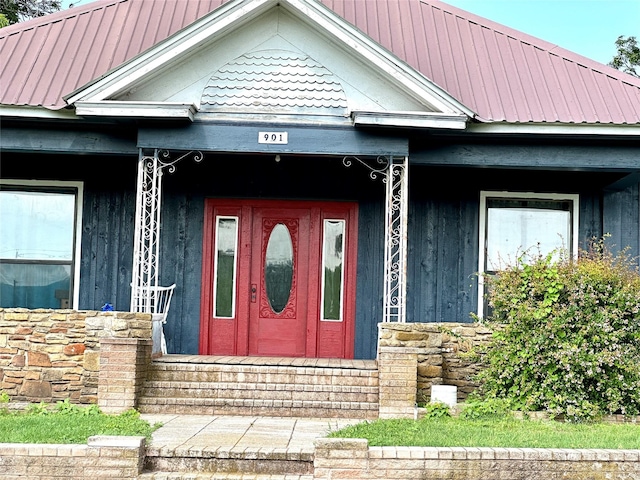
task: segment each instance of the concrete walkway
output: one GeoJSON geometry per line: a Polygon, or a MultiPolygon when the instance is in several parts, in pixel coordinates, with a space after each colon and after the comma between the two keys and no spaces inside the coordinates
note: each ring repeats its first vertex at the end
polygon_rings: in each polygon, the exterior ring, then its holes
{"type": "Polygon", "coordinates": [[[314,440],[350,424],[358,423],[363,420],[313,418],[188,415],[164,414],[141,414],[142,418],[153,424],[160,422],[163,426],[155,431],[147,447],[146,473],[139,476],[138,480],[313,480],[314,440]]]}
{"type": "Polygon", "coordinates": [[[190,450],[226,450],[233,451],[261,449],[277,450],[281,449],[312,452],[314,439],[325,436],[330,432],[363,420],[274,417],[234,416],[181,415],[169,414],[141,414],[142,418],[153,424],[159,422],[164,425],[154,432],[149,447],[155,450],[171,451],[190,450]]]}

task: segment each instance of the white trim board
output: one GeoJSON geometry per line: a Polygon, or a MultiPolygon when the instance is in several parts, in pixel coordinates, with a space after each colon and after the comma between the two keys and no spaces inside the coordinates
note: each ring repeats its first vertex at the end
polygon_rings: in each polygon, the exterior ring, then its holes
{"type": "Polygon", "coordinates": [[[75,227],[74,237],[73,282],[73,294],[71,308],[75,309],[79,309],[80,275],[83,212],[83,207],[84,183],[72,181],[57,181],[4,179],[0,179],[0,185],[9,185],[18,187],[35,188],[73,188],[77,189],[76,204],[75,208],[76,218],[74,219],[75,227]]]}
{"type": "Polygon", "coordinates": [[[573,254],[577,259],[579,242],[579,215],[580,199],[578,194],[526,192],[494,191],[480,191],[479,214],[478,286],[477,314],[479,319],[483,317],[484,297],[484,279],[483,275],[486,270],[486,204],[487,198],[518,198],[534,200],[538,199],[545,200],[552,200],[561,201],[565,200],[572,201],[572,236],[571,249],[573,254]]]}

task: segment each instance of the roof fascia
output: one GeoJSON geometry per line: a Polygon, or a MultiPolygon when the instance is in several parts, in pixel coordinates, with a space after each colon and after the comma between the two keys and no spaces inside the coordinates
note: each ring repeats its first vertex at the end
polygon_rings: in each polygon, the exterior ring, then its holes
{"type": "Polygon", "coordinates": [[[476,117],[475,113],[428,79],[372,40],[325,6],[313,0],[236,0],[223,5],[194,23],[90,83],[62,98],[70,105],[82,100],[93,101],[105,100],[121,91],[150,73],[177,58],[186,52],[208,41],[212,36],[217,35],[237,24],[247,22],[273,6],[279,5],[317,25],[349,50],[382,69],[395,83],[412,95],[446,114],[464,114],[472,118],[476,117]]]}
{"type": "Polygon", "coordinates": [[[467,125],[468,117],[463,114],[423,113],[409,112],[371,112],[353,111],[352,116],[353,122],[355,126],[371,126],[394,127],[417,128],[432,128],[443,129],[464,130],[467,125]]]}
{"type": "Polygon", "coordinates": [[[63,97],[67,104],[73,104],[81,100],[96,101],[105,100],[155,70],[177,58],[186,52],[208,41],[213,35],[218,34],[237,22],[250,20],[273,5],[277,4],[279,0],[238,0],[224,4],[195,22],[152,47],[94,80],[63,97]]]}
{"type": "Polygon", "coordinates": [[[43,107],[26,106],[4,105],[0,105],[0,118],[6,119],[9,118],[44,119],[52,119],[63,120],[78,119],[74,111],[70,109],[53,110],[43,107]]]}
{"type": "Polygon", "coordinates": [[[495,122],[491,123],[468,123],[467,132],[473,134],[504,135],[550,135],[573,136],[625,136],[640,137],[640,124],[628,125],[604,124],[531,123],[516,123],[495,122]]]}
{"type": "Polygon", "coordinates": [[[109,101],[87,102],[79,101],[75,103],[77,115],[85,117],[89,116],[104,117],[120,117],[154,119],[184,119],[192,122],[197,111],[197,107],[192,104],[173,102],[151,102],[129,101],[109,101]]]}
{"type": "Polygon", "coordinates": [[[380,68],[398,84],[419,98],[423,99],[444,113],[463,113],[472,118],[477,117],[474,112],[431,81],[357,29],[334,12],[320,3],[312,0],[283,0],[282,3],[299,12],[302,16],[310,19],[354,52],[380,68]]]}

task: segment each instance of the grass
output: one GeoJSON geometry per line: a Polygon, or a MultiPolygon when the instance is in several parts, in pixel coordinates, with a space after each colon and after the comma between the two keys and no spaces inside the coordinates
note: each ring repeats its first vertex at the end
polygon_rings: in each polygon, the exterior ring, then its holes
{"type": "Polygon", "coordinates": [[[82,407],[65,402],[58,402],[53,409],[44,404],[33,405],[24,412],[10,412],[5,409],[0,416],[0,443],[37,443],[84,444],[91,435],[103,435],[144,436],[150,440],[152,432],[161,425],[151,425],[140,417],[137,411],[131,410],[118,415],[110,415],[102,413],[96,406],[82,407]]]}
{"type": "Polygon", "coordinates": [[[472,420],[455,417],[433,419],[427,418],[416,421],[407,419],[379,420],[357,424],[329,433],[332,438],[366,438],[371,446],[420,446],[443,447],[501,447],[524,448],[554,448],[623,449],[640,449],[640,424],[630,423],[621,424],[599,423],[566,423],[553,421],[521,420],[510,418],[472,420]]]}

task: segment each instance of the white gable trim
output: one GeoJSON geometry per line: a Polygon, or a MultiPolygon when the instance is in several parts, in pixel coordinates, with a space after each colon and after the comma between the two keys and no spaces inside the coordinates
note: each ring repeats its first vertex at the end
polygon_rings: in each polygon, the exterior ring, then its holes
{"type": "Polygon", "coordinates": [[[461,114],[447,114],[427,112],[423,113],[409,112],[366,112],[354,111],[351,115],[355,126],[384,126],[399,127],[450,129],[463,130],[467,127],[468,116],[461,114]]]}
{"type": "Polygon", "coordinates": [[[307,0],[284,0],[287,4],[312,20],[371,63],[383,69],[386,74],[416,96],[425,100],[444,113],[463,113],[470,117],[475,117],[475,113],[425,77],[355,28],[332,11],[320,3],[307,0]]]}
{"type": "Polygon", "coordinates": [[[4,119],[11,118],[31,118],[72,120],[77,118],[75,112],[71,109],[52,110],[48,108],[39,106],[28,106],[0,105],[0,117],[4,119]]]}
{"type": "Polygon", "coordinates": [[[194,104],[189,104],[170,102],[150,102],[128,101],[105,101],[89,102],[79,101],[75,104],[77,116],[121,117],[157,119],[163,118],[170,119],[182,119],[193,121],[197,108],[194,104]]]}
{"type": "Polygon", "coordinates": [[[104,101],[126,90],[146,76],[152,74],[190,51],[196,50],[216,36],[223,35],[235,28],[255,18],[272,7],[281,6],[313,24],[351,52],[377,68],[401,89],[423,102],[446,114],[457,114],[475,118],[475,113],[452,97],[445,91],[353,27],[329,9],[313,0],[235,0],[224,5],[170,37],[106,74],[64,97],[65,101],[71,105],[81,101],[91,102],[104,101]]]}

